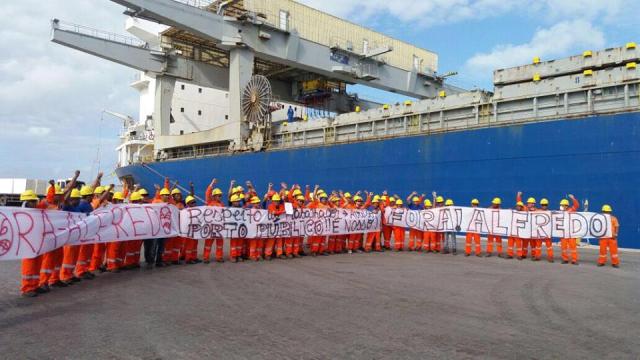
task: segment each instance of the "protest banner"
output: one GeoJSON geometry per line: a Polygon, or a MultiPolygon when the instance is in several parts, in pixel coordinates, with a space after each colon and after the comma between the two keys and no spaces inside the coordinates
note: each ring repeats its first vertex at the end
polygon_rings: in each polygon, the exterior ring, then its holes
{"type": "Polygon", "coordinates": [[[0,207],[0,260],[9,260],[35,257],[65,245],[74,245],[154,238],[164,238],[178,235],[179,210],[174,206],[166,204],[156,204],[136,205],[112,205],[98,209],[90,215],[79,213],[51,210],[45,210],[21,208],[0,207]]]}
{"type": "Polygon", "coordinates": [[[380,214],[362,210],[330,209],[293,209],[292,214],[272,215],[267,210],[234,208],[208,207],[197,207],[181,210],[180,229],[183,236],[196,239],[219,238],[269,238],[311,236],[319,236],[379,231],[381,220],[380,214]]]}
{"type": "Polygon", "coordinates": [[[461,207],[443,207],[429,210],[412,210],[401,208],[396,209],[386,208],[384,216],[387,224],[425,231],[442,232],[467,232],[533,239],[556,238],[591,238],[610,237],[612,232],[610,215],[587,212],[543,211],[535,211],[531,212],[506,209],[496,209],[461,207]]]}

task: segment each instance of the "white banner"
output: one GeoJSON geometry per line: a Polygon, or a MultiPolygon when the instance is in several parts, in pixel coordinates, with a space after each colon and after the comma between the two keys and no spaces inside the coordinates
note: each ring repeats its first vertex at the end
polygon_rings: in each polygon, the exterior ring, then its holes
{"type": "Polygon", "coordinates": [[[496,209],[461,207],[443,207],[429,210],[415,210],[386,208],[385,215],[386,224],[390,225],[416,229],[422,231],[445,232],[467,232],[535,239],[554,238],[591,238],[610,237],[612,232],[610,215],[586,212],[544,211],[537,211],[531,212],[506,209],[496,209]]]}
{"type": "Polygon", "coordinates": [[[125,204],[106,206],[95,211],[90,215],[61,211],[4,207],[0,207],[0,260],[11,260],[35,257],[65,245],[73,245],[182,236],[197,239],[204,239],[216,237],[229,238],[268,238],[344,234],[376,231],[380,230],[381,214],[362,210],[328,209],[295,209],[294,214],[274,216],[265,210],[234,208],[204,207],[188,208],[181,211],[173,205],[165,204],[125,204]]]}
{"type": "Polygon", "coordinates": [[[181,210],[180,229],[183,236],[196,239],[219,238],[265,238],[319,236],[369,232],[374,231],[379,231],[381,220],[380,213],[374,213],[364,210],[326,209],[294,209],[293,214],[283,214],[275,217],[266,210],[235,208],[207,207],[197,207],[181,210]]]}
{"type": "Polygon", "coordinates": [[[101,208],[95,211],[90,215],[63,211],[0,207],[0,260],[11,260],[35,257],[65,245],[74,245],[154,238],[162,238],[178,236],[179,211],[176,207],[166,204],[149,204],[145,205],[117,205],[101,208]]]}

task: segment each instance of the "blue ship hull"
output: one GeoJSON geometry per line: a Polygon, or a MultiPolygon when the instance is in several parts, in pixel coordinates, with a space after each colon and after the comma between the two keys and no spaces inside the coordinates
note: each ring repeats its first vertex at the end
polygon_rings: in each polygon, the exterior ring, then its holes
{"type": "Polygon", "coordinates": [[[325,190],[340,189],[347,191],[364,190],[379,192],[385,190],[405,197],[413,190],[429,194],[434,190],[460,204],[466,204],[473,198],[477,198],[486,206],[495,195],[503,198],[503,207],[511,207],[515,202],[516,191],[523,191],[525,197],[548,198],[555,209],[560,200],[571,193],[582,201],[588,198],[591,210],[599,211],[604,203],[611,204],[621,224],[619,247],[640,248],[640,125],[640,113],[621,114],[470,130],[434,135],[414,136],[375,141],[277,151],[228,155],[189,160],[170,161],[117,168],[118,177],[130,177],[148,189],[162,182],[165,175],[185,186],[192,180],[200,197],[213,177],[219,178],[221,189],[226,192],[230,180],[235,179],[241,184],[250,179],[262,192],[270,182],[278,183],[320,184],[325,190]]]}

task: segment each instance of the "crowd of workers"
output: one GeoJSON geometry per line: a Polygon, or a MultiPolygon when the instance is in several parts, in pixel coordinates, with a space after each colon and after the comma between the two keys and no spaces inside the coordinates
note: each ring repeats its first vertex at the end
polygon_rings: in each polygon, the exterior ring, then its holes
{"type": "MultiPolygon", "coordinates": [[[[245,183],[246,189],[231,182],[226,198],[214,178],[206,189],[204,204],[198,204],[192,184],[186,198],[178,187],[166,179],[163,187],[156,185],[154,197],[145,188],[135,187],[130,192],[126,184],[122,192],[113,192],[114,186],[101,186],[102,173],[97,177],[91,186],[75,187],[80,171],[76,173],[63,190],[52,181],[45,199],[40,200],[33,191],[28,190],[21,194],[22,207],[60,210],[89,214],[99,207],[126,202],[135,204],[154,203],[170,203],[181,209],[203,205],[267,209],[273,215],[285,214],[285,202],[292,203],[294,208],[333,208],[362,209],[383,214],[386,207],[419,210],[454,205],[453,201],[433,193],[431,198],[413,192],[404,200],[396,194],[390,196],[386,191],[378,196],[366,191],[353,194],[340,191],[326,192],[316,185],[313,190],[295,185],[289,188],[284,182],[277,191],[271,183],[262,197],[250,182],[245,183]]],[[[147,268],[184,264],[209,263],[212,259],[224,263],[223,238],[205,239],[202,257],[198,258],[198,240],[180,237],[173,238],[123,241],[100,244],[67,245],[32,259],[22,259],[22,278],[21,293],[28,298],[50,291],[50,287],[66,287],[80,281],[93,279],[96,272],[112,272],[140,268],[141,250],[144,244],[144,260],[147,268]]],[[[456,233],[441,233],[409,229],[407,242],[405,228],[385,224],[384,218],[380,231],[366,233],[329,236],[311,236],[306,239],[307,252],[304,248],[304,237],[257,239],[230,239],[229,259],[233,262],[255,261],[346,253],[394,250],[457,254],[456,233]]],[[[501,236],[488,235],[485,253],[487,257],[495,255],[507,258],[542,260],[542,244],[546,246],[547,261],[554,262],[552,239],[525,239],[508,237],[505,252],[501,236]]],[[[600,239],[598,266],[604,266],[609,251],[613,267],[620,266],[617,246],[618,220],[612,215],[613,237],[600,239]]],[[[578,264],[577,239],[560,239],[562,264],[578,264]]],[[[522,193],[517,193],[515,209],[522,211],[549,211],[549,200],[541,199],[538,209],[534,197],[522,202],[522,193]]],[[[464,255],[483,256],[479,233],[466,233],[464,255]]],[[[560,210],[572,212],[579,210],[579,201],[573,196],[560,201],[560,210]]],[[[491,201],[491,208],[501,208],[502,200],[496,197],[491,201]]],[[[601,212],[611,214],[612,206],[604,205],[601,212]]],[[[469,206],[480,207],[479,200],[473,199],[469,206]]]]}

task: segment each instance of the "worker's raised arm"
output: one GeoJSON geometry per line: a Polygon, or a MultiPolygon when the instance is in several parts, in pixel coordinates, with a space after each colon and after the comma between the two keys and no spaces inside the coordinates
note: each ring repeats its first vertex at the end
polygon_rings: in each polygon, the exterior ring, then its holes
{"type": "Polygon", "coordinates": [[[363,206],[364,208],[368,208],[371,204],[372,197],[372,193],[369,192],[365,190],[366,198],[366,200],[363,206]]]}
{"type": "Polygon", "coordinates": [[[106,200],[109,195],[109,194],[113,189],[114,188],[114,184],[110,184],[101,195],[100,198],[100,204],[101,204],[106,200]]]}
{"type": "Polygon", "coordinates": [[[578,200],[576,199],[574,195],[570,194],[569,195],[569,196],[572,201],[572,206],[571,208],[573,211],[577,211],[578,210],[580,205],[578,200]]]}
{"type": "Polygon", "coordinates": [[[414,191],[406,198],[406,202],[408,203],[411,203],[412,199],[413,196],[417,194],[416,191],[414,191]]]}
{"type": "Polygon", "coordinates": [[[80,170],[76,170],[73,177],[72,178],[66,185],[64,190],[63,199],[65,202],[69,199],[71,192],[76,186],[77,180],[80,174],[80,170]]]}
{"type": "Polygon", "coordinates": [[[189,195],[193,197],[195,197],[195,191],[193,182],[189,182],[189,195]]]}
{"type": "Polygon", "coordinates": [[[47,189],[46,199],[47,203],[52,204],[54,204],[53,203],[55,199],[55,182],[54,180],[50,180],[49,182],[50,186],[47,189]]]}
{"type": "Polygon", "coordinates": [[[94,189],[101,185],[100,184],[100,183],[103,176],[103,172],[99,172],[96,178],[92,184],[92,189],[94,189]]]}
{"type": "Polygon", "coordinates": [[[227,195],[228,200],[230,200],[231,197],[233,192],[233,188],[235,187],[235,180],[231,180],[230,183],[229,189],[227,195]]]}
{"type": "Polygon", "coordinates": [[[523,192],[519,191],[517,193],[516,199],[516,203],[521,202],[522,200],[522,193],[523,192]]]}

